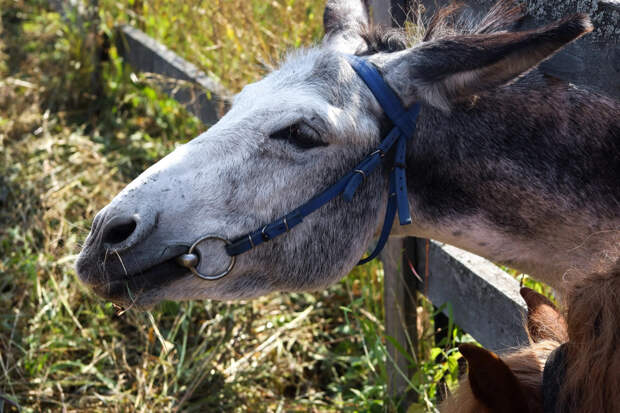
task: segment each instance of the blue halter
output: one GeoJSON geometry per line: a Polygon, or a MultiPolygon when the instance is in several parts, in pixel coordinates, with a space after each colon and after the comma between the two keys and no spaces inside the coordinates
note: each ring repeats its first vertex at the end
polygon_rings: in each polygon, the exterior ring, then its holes
{"type": "Polygon", "coordinates": [[[348,62],[369,88],[390,120],[395,125],[378,147],[336,183],[286,215],[254,231],[240,237],[225,246],[228,256],[234,257],[243,253],[290,230],[301,222],[307,216],[339,195],[349,202],[353,199],[356,190],[384,159],[385,155],[391,148],[395,146],[395,154],[389,181],[389,195],[384,222],[380,237],[374,251],[366,258],[359,261],[358,265],[364,264],[375,258],[385,246],[397,211],[398,211],[400,225],[406,225],[411,223],[405,172],[405,161],[407,140],[413,137],[416,127],[416,123],[421,104],[416,103],[408,110],[404,108],[398,97],[384,80],[378,70],[364,59],[356,56],[347,56],[348,62]]]}

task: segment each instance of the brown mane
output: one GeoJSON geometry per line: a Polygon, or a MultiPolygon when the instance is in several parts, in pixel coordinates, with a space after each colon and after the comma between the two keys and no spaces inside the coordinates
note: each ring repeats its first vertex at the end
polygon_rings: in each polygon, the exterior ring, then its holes
{"type": "Polygon", "coordinates": [[[569,338],[567,360],[567,377],[560,393],[560,411],[567,411],[584,413],[607,412],[620,412],[620,259],[611,271],[594,274],[573,284],[567,298],[568,305],[567,320],[569,338]]]}

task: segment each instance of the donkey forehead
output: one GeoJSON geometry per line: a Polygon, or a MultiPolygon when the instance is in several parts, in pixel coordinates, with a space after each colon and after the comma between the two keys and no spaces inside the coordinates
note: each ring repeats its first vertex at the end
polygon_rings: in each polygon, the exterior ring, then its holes
{"type": "Polygon", "coordinates": [[[260,119],[266,121],[263,125],[265,129],[269,130],[302,117],[318,116],[334,132],[346,132],[368,113],[367,108],[372,97],[364,92],[361,81],[341,54],[332,51],[315,48],[295,52],[289,55],[279,69],[271,73],[262,80],[248,85],[235,97],[231,111],[232,118],[260,119]]]}
{"type": "Polygon", "coordinates": [[[348,83],[350,83],[353,72],[342,55],[319,48],[297,50],[288,54],[279,68],[275,70],[259,81],[246,86],[236,97],[234,103],[235,105],[249,99],[254,98],[261,94],[268,99],[263,93],[267,92],[271,95],[289,91],[302,90],[311,91],[329,102],[333,99],[333,95],[348,83]]]}

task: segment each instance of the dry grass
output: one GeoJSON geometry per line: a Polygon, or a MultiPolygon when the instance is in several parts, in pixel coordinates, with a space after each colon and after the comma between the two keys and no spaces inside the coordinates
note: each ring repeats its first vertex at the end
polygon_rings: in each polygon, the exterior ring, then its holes
{"type": "Polygon", "coordinates": [[[148,313],[129,312],[118,318],[112,306],[97,299],[79,283],[73,268],[75,257],[95,212],[144,167],[173,149],[177,143],[198,134],[203,126],[171,100],[163,98],[140,79],[134,83],[112,51],[111,61],[104,64],[103,97],[90,96],[89,47],[54,13],[47,11],[44,4],[1,0],[2,38],[0,65],[0,253],[0,323],[0,396],[18,403],[24,411],[306,411],[381,410],[385,380],[382,368],[385,358],[381,321],[382,274],[377,264],[360,270],[329,291],[313,294],[274,295],[248,303],[193,302],[180,304],[169,302],[148,313]]]}
{"type": "Polygon", "coordinates": [[[325,0],[311,0],[299,1],[289,0],[261,1],[195,0],[183,2],[160,0],[124,2],[102,1],[104,21],[110,26],[115,22],[126,21],[145,31],[200,67],[235,93],[244,85],[260,79],[281,57],[287,50],[309,45],[322,37],[322,14],[325,0]]]}
{"type": "MultiPolygon", "coordinates": [[[[378,263],[359,268],[331,289],[313,294],[275,294],[251,302],[230,304],[207,301],[180,303],[167,302],[148,313],[130,311],[118,317],[110,304],[101,302],[79,283],[74,270],[75,256],[95,214],[117,191],[147,166],[205,128],[179,106],[150,87],[147,78],[131,76],[111,48],[109,61],[104,62],[100,96],[93,95],[91,48],[80,32],[48,10],[45,1],[0,0],[0,309],[0,412],[3,398],[14,401],[25,411],[140,411],[379,411],[398,402],[385,398],[387,356],[383,323],[383,273],[378,263]]],[[[320,36],[322,0],[174,2],[136,0],[121,8],[116,2],[102,2],[102,30],[110,34],[113,24],[128,18],[216,76],[233,91],[263,75],[265,68],[287,49],[316,41],[320,36]]],[[[448,342],[435,347],[431,340],[422,340],[418,374],[407,379],[420,396],[419,411],[432,411],[437,381],[447,373],[449,381],[455,379],[457,354],[450,347],[453,335],[448,342]],[[434,363],[443,351],[445,362],[434,363]]],[[[422,337],[429,337],[430,325],[426,326],[422,337]]]]}

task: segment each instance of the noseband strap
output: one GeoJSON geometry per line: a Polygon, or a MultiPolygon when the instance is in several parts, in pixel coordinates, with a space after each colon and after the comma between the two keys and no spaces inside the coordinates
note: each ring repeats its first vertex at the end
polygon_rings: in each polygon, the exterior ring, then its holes
{"type": "Polygon", "coordinates": [[[375,249],[367,258],[359,261],[358,265],[364,264],[377,256],[387,241],[397,210],[401,226],[412,223],[408,201],[405,168],[407,141],[412,138],[416,128],[416,122],[421,106],[417,103],[407,110],[396,94],[385,81],[377,69],[364,59],[356,56],[347,56],[348,62],[369,88],[394,126],[375,151],[368,155],[348,173],[334,184],[323,191],[304,204],[282,217],[254,231],[239,237],[226,246],[227,255],[234,256],[241,254],[288,231],[300,223],[307,216],[341,194],[345,200],[350,202],[358,188],[371,173],[376,170],[377,166],[385,161],[385,156],[391,149],[395,150],[389,182],[389,194],[383,227],[375,249]]]}

